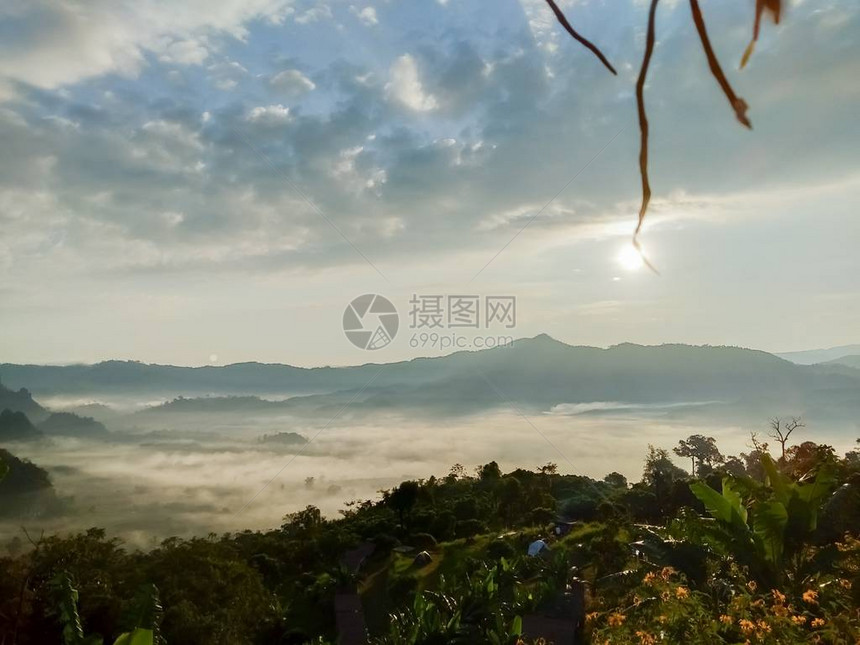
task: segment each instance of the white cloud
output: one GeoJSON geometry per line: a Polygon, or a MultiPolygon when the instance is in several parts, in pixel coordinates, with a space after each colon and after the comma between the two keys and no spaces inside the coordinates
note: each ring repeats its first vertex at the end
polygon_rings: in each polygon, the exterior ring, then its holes
{"type": "Polygon", "coordinates": [[[299,24],[307,24],[312,23],[326,19],[330,19],[333,17],[330,7],[326,5],[320,5],[298,14],[295,18],[295,22],[299,24]]]}
{"type": "Polygon", "coordinates": [[[290,96],[299,96],[315,89],[316,85],[306,76],[300,71],[296,69],[290,69],[280,72],[271,78],[270,85],[290,96]]]}
{"type": "Polygon", "coordinates": [[[71,0],[62,3],[51,0],[31,0],[18,3],[5,3],[0,12],[5,20],[12,22],[19,37],[0,41],[0,99],[10,97],[14,82],[22,82],[49,89],[76,82],[90,77],[112,72],[128,76],[136,75],[145,65],[145,52],[150,51],[160,58],[181,64],[201,64],[210,52],[203,44],[209,35],[228,34],[240,39],[247,35],[244,25],[253,19],[279,17],[289,11],[292,0],[225,0],[216,4],[205,0],[176,0],[169,2],[138,2],[134,0],[71,0]]]}
{"type": "Polygon", "coordinates": [[[251,109],[246,118],[249,122],[267,125],[275,125],[288,123],[290,119],[290,109],[280,104],[267,106],[259,106],[251,109]]]}
{"type": "Polygon", "coordinates": [[[349,8],[363,24],[367,26],[373,26],[378,24],[378,19],[375,7],[369,6],[359,9],[354,5],[349,8]]]}
{"type": "Polygon", "coordinates": [[[432,94],[426,93],[420,80],[415,59],[409,54],[404,54],[397,59],[390,69],[390,80],[386,87],[386,91],[390,97],[415,111],[430,111],[438,108],[438,102],[432,94]]]}
{"type": "Polygon", "coordinates": [[[201,42],[189,39],[185,40],[174,41],[166,47],[164,52],[160,57],[161,62],[173,63],[185,65],[200,65],[207,59],[209,54],[208,50],[201,42]]]}

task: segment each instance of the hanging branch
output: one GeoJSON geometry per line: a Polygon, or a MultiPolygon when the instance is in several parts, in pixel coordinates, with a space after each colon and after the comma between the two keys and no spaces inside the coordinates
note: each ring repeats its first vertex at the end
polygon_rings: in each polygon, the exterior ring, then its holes
{"type": "MultiPolygon", "coordinates": [[[[649,127],[644,98],[644,88],[648,71],[656,40],[655,29],[655,21],[656,11],[659,0],[651,0],[648,19],[645,50],[636,86],[636,96],[640,134],[640,147],[639,162],[642,190],[642,196],[637,225],[633,237],[633,244],[645,264],[655,273],[659,273],[644,255],[639,237],[651,198],[651,191],[648,168],[649,127]]],[[[717,81],[735,113],[737,120],[746,127],[752,130],[752,125],[747,115],[748,106],[744,99],[737,96],[725,75],[714,51],[708,35],[704,18],[698,0],[690,0],[693,19],[712,74],[717,81]]],[[[741,68],[745,65],[752,53],[759,35],[761,19],[765,11],[772,14],[775,23],[779,23],[783,0],[756,0],[756,11],[752,39],[742,57],[741,68]]],[[[559,8],[554,0],[545,0],[559,21],[572,37],[592,51],[612,73],[617,75],[616,71],[599,49],[575,31],[559,8]]]]}
{"type": "Polygon", "coordinates": [[[781,12],[781,0],[756,0],[756,12],[753,29],[753,36],[742,57],[740,65],[741,70],[745,67],[754,50],[757,41],[759,36],[761,18],[765,10],[772,12],[774,23],[779,24],[781,12]]]}
{"type": "Polygon", "coordinates": [[[651,191],[648,170],[648,158],[649,126],[644,99],[644,87],[655,44],[655,21],[657,5],[659,0],[651,0],[648,21],[645,50],[642,63],[636,85],[636,95],[640,133],[640,150],[639,161],[642,190],[642,199],[639,212],[638,221],[633,238],[633,244],[647,266],[655,273],[659,273],[653,265],[648,261],[643,252],[638,237],[647,211],[651,196],[651,191]]]}
{"type": "Polygon", "coordinates": [[[597,58],[602,62],[613,75],[617,75],[617,72],[598,47],[582,36],[573,28],[560,9],[554,0],[545,0],[555,15],[559,22],[572,37],[594,53],[597,58]]]}
{"type": "Polygon", "coordinates": [[[747,103],[741,98],[737,96],[728,81],[712,48],[707,32],[705,23],[698,0],[690,0],[693,18],[712,73],[718,82],[735,112],[737,119],[745,126],[751,129],[752,125],[746,114],[748,107],[747,103]]]}

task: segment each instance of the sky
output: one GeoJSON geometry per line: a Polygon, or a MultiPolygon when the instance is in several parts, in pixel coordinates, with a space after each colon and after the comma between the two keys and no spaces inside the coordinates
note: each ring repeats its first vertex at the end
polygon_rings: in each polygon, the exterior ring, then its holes
{"type": "Polygon", "coordinates": [[[645,92],[651,127],[652,208],[641,239],[659,275],[642,268],[629,248],[639,202],[638,141],[634,87],[644,44],[647,4],[642,0],[561,2],[573,25],[599,45],[619,71],[616,77],[562,31],[542,0],[313,1],[286,0],[0,0],[0,362],[65,363],[120,359],[191,365],[257,360],[309,366],[385,362],[451,350],[423,343],[409,316],[414,296],[516,297],[516,321],[509,329],[437,329],[474,343],[476,335],[523,337],[546,333],[571,344],[607,346],[621,342],[723,344],[787,351],[860,342],[860,222],[855,214],[860,191],[860,38],[860,7],[854,0],[788,1],[782,24],[763,23],[761,38],[747,69],[737,69],[751,32],[754,1],[702,2],[712,41],[736,90],[749,104],[753,131],[741,128],[708,70],[686,2],[664,0],[658,8],[658,40],[645,92]],[[359,294],[384,294],[400,313],[398,336],[374,352],[353,346],[342,331],[345,307],[359,294]]]}

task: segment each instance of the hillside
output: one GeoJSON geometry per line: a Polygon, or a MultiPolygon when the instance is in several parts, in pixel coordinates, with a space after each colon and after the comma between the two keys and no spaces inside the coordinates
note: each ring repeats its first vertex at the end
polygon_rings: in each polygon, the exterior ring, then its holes
{"type": "Polygon", "coordinates": [[[43,469],[27,460],[19,459],[7,450],[0,448],[0,460],[8,469],[5,476],[0,481],[0,517],[38,517],[57,509],[59,503],[57,499],[47,472],[43,469]]]}
{"type": "Polygon", "coordinates": [[[108,432],[105,426],[92,418],[80,416],[69,412],[57,412],[52,414],[37,427],[46,435],[83,437],[102,437],[107,436],[108,432]]]}
{"type": "Polygon", "coordinates": [[[38,421],[47,417],[49,413],[33,399],[29,390],[23,385],[17,386],[21,388],[16,391],[9,388],[0,381],[0,410],[7,409],[26,414],[31,420],[38,421]]]}
{"type": "Polygon", "coordinates": [[[0,441],[27,441],[42,438],[42,432],[34,426],[23,412],[9,410],[4,408],[0,413],[0,441]]]}

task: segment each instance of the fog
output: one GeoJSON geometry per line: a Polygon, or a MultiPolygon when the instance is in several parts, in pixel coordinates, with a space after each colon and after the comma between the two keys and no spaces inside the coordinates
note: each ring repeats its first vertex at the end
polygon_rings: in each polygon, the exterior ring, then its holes
{"type": "MultiPolygon", "coordinates": [[[[560,471],[600,478],[614,470],[638,482],[648,444],[669,448],[693,432],[714,436],[725,455],[748,450],[750,430],[763,431],[765,425],[728,425],[689,416],[681,419],[669,411],[676,406],[649,406],[645,410],[608,402],[583,406],[557,406],[541,414],[522,415],[517,409],[439,420],[396,414],[353,416],[347,408],[337,416],[312,421],[280,415],[258,416],[184,414],[152,418],[103,410],[112,433],[108,439],[55,438],[7,445],[11,452],[48,470],[61,506],[52,516],[3,521],[0,528],[2,542],[22,535],[21,526],[36,535],[101,527],[135,547],[148,548],[167,537],[278,527],[284,515],[312,504],[333,517],[351,500],[369,499],[404,479],[446,475],[455,462],[469,469],[495,459],[504,470],[556,463],[560,471]],[[295,431],[310,441],[302,446],[260,442],[260,436],[295,431]]],[[[805,429],[799,440],[808,438],[834,445],[841,453],[851,448],[850,436],[805,429]]]]}

